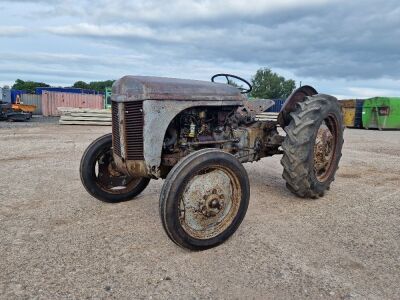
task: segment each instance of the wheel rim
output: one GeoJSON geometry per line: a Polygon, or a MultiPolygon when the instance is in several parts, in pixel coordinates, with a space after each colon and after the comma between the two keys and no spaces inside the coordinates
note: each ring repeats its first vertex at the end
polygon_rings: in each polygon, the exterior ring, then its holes
{"type": "Polygon", "coordinates": [[[336,159],[336,151],[339,131],[338,130],[338,122],[335,116],[330,114],[327,118],[324,119],[317,132],[314,147],[314,169],[315,175],[318,181],[323,182],[325,181],[335,172],[333,163],[336,159]]]}
{"type": "Polygon", "coordinates": [[[112,149],[99,153],[94,162],[92,166],[92,176],[97,185],[104,191],[111,194],[121,194],[126,193],[132,190],[139,182],[141,178],[134,178],[126,175],[122,173],[117,170],[113,158],[112,149]]]}
{"type": "Polygon", "coordinates": [[[181,226],[185,232],[194,238],[199,239],[209,239],[217,236],[225,231],[232,223],[239,210],[241,201],[241,191],[239,179],[232,171],[221,166],[213,166],[202,170],[193,175],[185,187],[180,199],[179,212],[179,218],[181,226]]]}

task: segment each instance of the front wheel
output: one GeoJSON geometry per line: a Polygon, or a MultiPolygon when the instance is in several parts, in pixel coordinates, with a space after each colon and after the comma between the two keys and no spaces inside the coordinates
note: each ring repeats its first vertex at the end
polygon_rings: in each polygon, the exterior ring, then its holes
{"type": "Polygon", "coordinates": [[[136,178],[125,175],[117,170],[113,159],[112,148],[112,134],[106,134],[90,144],[84,153],[80,165],[80,174],[81,180],[86,190],[94,197],[102,201],[114,203],[130,200],[137,196],[146,188],[149,183],[150,179],[141,177],[136,178]]]}
{"type": "Polygon", "coordinates": [[[304,101],[297,104],[295,111],[290,113],[291,122],[284,129],[287,134],[281,148],[285,151],[280,163],[284,166],[283,177],[289,190],[299,197],[308,198],[317,198],[323,196],[326,190],[328,190],[337,170],[340,159],[342,155],[343,135],[344,130],[342,113],[337,99],[331,96],[320,94],[306,97],[304,101]]]}
{"type": "Polygon", "coordinates": [[[216,149],[203,149],[195,152],[187,156],[175,165],[168,175],[163,186],[160,197],[160,213],[163,226],[168,236],[179,246],[193,250],[202,250],[217,246],[230,237],[238,228],[245,216],[249,201],[250,189],[247,173],[239,161],[232,155],[216,149]]]}

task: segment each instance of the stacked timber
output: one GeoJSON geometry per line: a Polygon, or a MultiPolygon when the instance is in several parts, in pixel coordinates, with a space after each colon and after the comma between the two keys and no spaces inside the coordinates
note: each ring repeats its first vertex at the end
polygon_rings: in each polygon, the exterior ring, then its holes
{"type": "Polygon", "coordinates": [[[264,112],[256,115],[256,120],[259,121],[277,121],[277,120],[279,113],[277,112],[264,112]]]}
{"type": "Polygon", "coordinates": [[[59,107],[58,110],[61,115],[59,122],[59,124],[66,125],[97,125],[110,126],[112,123],[111,110],[107,109],[97,109],[81,108],[59,107]]]}

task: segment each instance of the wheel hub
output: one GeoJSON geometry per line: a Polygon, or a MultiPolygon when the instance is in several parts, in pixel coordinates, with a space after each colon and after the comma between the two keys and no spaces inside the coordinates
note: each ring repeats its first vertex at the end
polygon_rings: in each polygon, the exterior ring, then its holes
{"type": "Polygon", "coordinates": [[[329,128],[324,124],[318,129],[314,149],[314,168],[317,178],[319,179],[323,178],[329,167],[333,156],[334,144],[334,138],[329,128]]]}
{"type": "Polygon", "coordinates": [[[188,182],[185,189],[182,194],[180,205],[180,222],[184,230],[196,238],[205,239],[215,236],[224,231],[231,223],[239,207],[240,191],[236,183],[236,179],[230,172],[230,171],[218,166],[196,175],[188,182]]]}
{"type": "Polygon", "coordinates": [[[99,157],[97,161],[98,167],[97,181],[103,188],[107,189],[108,192],[113,191],[117,192],[127,188],[128,185],[130,184],[134,185],[137,180],[126,175],[118,171],[113,160],[112,153],[113,152],[109,151],[104,153],[99,157]]]}
{"type": "Polygon", "coordinates": [[[213,217],[217,215],[221,210],[223,210],[225,204],[224,202],[224,198],[225,198],[221,190],[219,189],[214,189],[205,195],[204,195],[202,200],[200,201],[199,206],[199,210],[204,216],[209,217],[213,217]]]}
{"type": "Polygon", "coordinates": [[[119,177],[124,175],[120,173],[120,172],[116,170],[114,162],[108,164],[108,171],[111,177],[119,177]]]}

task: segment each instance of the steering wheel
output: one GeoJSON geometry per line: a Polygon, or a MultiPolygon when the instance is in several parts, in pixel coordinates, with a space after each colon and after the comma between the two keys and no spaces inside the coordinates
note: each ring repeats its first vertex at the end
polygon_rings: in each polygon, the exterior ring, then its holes
{"type": "Polygon", "coordinates": [[[252,91],[252,86],[249,82],[242,78],[238,76],[230,74],[220,73],[222,74],[216,74],[212,76],[211,81],[214,82],[217,77],[225,77],[228,85],[231,82],[229,78],[233,78],[243,82],[248,86],[248,88],[238,87],[237,88],[242,92],[240,93],[244,94],[248,93],[252,91]]]}

